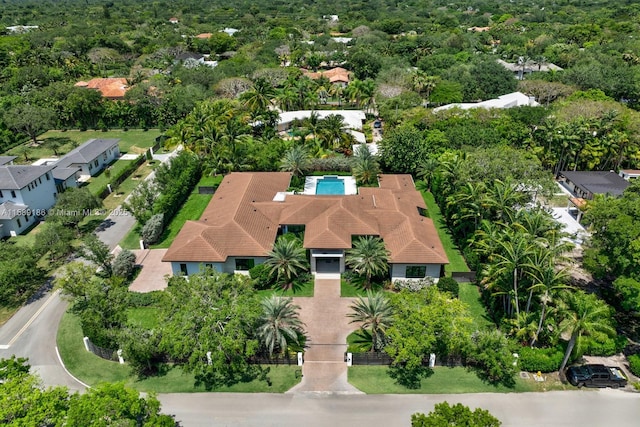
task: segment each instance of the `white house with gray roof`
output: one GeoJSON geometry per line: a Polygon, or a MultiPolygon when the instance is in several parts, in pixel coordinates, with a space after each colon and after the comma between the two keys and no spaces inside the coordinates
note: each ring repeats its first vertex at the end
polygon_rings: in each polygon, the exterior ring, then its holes
{"type": "Polygon", "coordinates": [[[120,139],[91,139],[68,153],[53,165],[57,168],[61,168],[76,169],[78,172],[76,177],[80,181],[84,181],[97,174],[118,158],[120,154],[118,143],[120,139]]]}
{"type": "Polygon", "coordinates": [[[7,163],[0,165],[0,237],[4,237],[19,234],[32,225],[38,216],[43,216],[45,211],[49,209],[55,204],[57,193],[53,172],[54,165],[33,166],[29,165],[12,165],[7,163]]]}

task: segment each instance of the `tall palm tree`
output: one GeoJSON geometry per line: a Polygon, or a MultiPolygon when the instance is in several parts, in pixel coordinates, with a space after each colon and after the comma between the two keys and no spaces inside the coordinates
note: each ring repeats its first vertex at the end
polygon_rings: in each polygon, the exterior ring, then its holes
{"type": "Polygon", "coordinates": [[[414,90],[423,97],[423,105],[426,106],[428,105],[431,92],[435,89],[438,81],[438,77],[432,76],[427,75],[424,71],[420,70],[416,70],[411,77],[411,83],[414,90]]]}
{"type": "Polygon", "coordinates": [[[271,357],[274,353],[281,355],[285,354],[290,345],[294,345],[298,347],[302,344],[302,339],[305,334],[304,327],[304,323],[300,320],[298,311],[300,307],[293,304],[292,298],[284,298],[273,295],[262,300],[262,306],[263,312],[259,320],[259,324],[257,332],[261,341],[271,357]]]}
{"type": "Polygon", "coordinates": [[[370,331],[372,339],[372,344],[371,351],[380,351],[382,346],[387,328],[391,326],[393,319],[393,308],[390,302],[382,292],[373,293],[367,290],[367,298],[359,297],[350,308],[353,311],[346,316],[354,319],[349,323],[360,323],[362,329],[370,331]]]}
{"type": "Polygon", "coordinates": [[[299,240],[288,238],[281,236],[276,241],[273,248],[268,254],[268,259],[264,262],[267,266],[271,267],[270,272],[271,275],[276,275],[279,282],[283,282],[283,286],[286,288],[290,287],[293,279],[307,269],[306,253],[299,240]]]}
{"type": "Polygon", "coordinates": [[[295,177],[303,175],[309,164],[310,158],[308,150],[302,145],[295,145],[286,152],[280,164],[280,170],[292,172],[295,177]]]}
{"type": "Polygon", "coordinates": [[[353,247],[347,251],[345,262],[350,267],[357,273],[365,276],[365,287],[370,289],[371,279],[374,275],[383,274],[388,271],[389,253],[386,249],[383,242],[380,238],[372,236],[361,236],[353,242],[353,247]]]}
{"type": "Polygon", "coordinates": [[[570,337],[564,357],[561,365],[559,371],[564,373],[564,369],[575,347],[579,342],[581,337],[586,335],[599,336],[603,335],[610,336],[615,334],[615,330],[611,324],[611,309],[606,303],[593,294],[587,294],[583,291],[579,290],[574,292],[567,292],[564,294],[563,303],[561,310],[562,321],[560,323],[560,330],[565,333],[569,333],[570,337]]]}
{"type": "Polygon", "coordinates": [[[352,142],[353,136],[349,133],[345,131],[345,125],[343,116],[332,114],[323,119],[320,124],[318,134],[318,139],[322,142],[323,148],[328,149],[335,150],[346,146],[352,142]]]}
{"type": "Polygon", "coordinates": [[[548,305],[552,302],[554,297],[560,289],[566,289],[570,287],[566,284],[569,278],[568,272],[562,269],[558,270],[549,262],[544,265],[536,266],[533,270],[528,272],[533,280],[531,289],[540,292],[541,311],[537,328],[534,335],[529,345],[533,347],[537,341],[545,320],[548,305]]]}

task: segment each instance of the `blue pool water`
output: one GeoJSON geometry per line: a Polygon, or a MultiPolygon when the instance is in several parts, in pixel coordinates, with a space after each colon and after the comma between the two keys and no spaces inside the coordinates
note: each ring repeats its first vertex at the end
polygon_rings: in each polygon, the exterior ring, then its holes
{"type": "Polygon", "coordinates": [[[345,195],[345,187],[344,180],[334,176],[326,176],[316,182],[316,195],[345,195]]]}

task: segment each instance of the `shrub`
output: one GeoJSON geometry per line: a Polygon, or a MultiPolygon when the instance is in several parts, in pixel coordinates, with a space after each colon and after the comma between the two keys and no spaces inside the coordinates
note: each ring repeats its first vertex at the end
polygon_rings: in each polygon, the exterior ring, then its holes
{"type": "Polygon", "coordinates": [[[143,293],[135,292],[130,292],[127,294],[128,298],[128,305],[132,307],[145,307],[153,305],[159,303],[163,295],[163,291],[154,291],[152,292],[143,293]]]}
{"type": "Polygon", "coordinates": [[[249,275],[252,280],[254,288],[258,290],[263,290],[272,288],[275,283],[275,276],[270,275],[270,267],[264,264],[258,264],[249,270],[249,275]]]}
{"type": "Polygon", "coordinates": [[[400,280],[393,282],[393,289],[396,291],[402,291],[404,288],[412,292],[416,292],[433,285],[433,279],[429,278],[422,279],[418,279],[400,280]]]}
{"type": "Polygon", "coordinates": [[[640,377],[640,354],[633,354],[635,355],[631,355],[626,359],[628,359],[629,365],[631,371],[635,376],[640,377]]]}
{"type": "Polygon", "coordinates": [[[164,214],[160,213],[155,215],[154,215],[146,222],[141,231],[141,236],[146,243],[153,244],[157,242],[160,238],[164,229],[164,214]]]}
{"type": "Polygon", "coordinates": [[[498,330],[484,331],[474,333],[472,337],[472,341],[465,353],[469,366],[474,370],[480,378],[492,384],[502,384],[508,387],[512,387],[516,384],[514,378],[516,371],[513,365],[513,357],[509,347],[509,343],[506,337],[498,330]]]}
{"type": "Polygon", "coordinates": [[[519,363],[520,369],[530,372],[550,372],[558,370],[562,362],[564,354],[563,349],[553,348],[539,348],[523,347],[518,350],[519,358],[519,363]]]}
{"type": "Polygon", "coordinates": [[[612,338],[607,337],[602,341],[597,341],[592,337],[583,337],[581,345],[581,354],[584,354],[594,356],[610,356],[621,352],[627,343],[627,339],[623,336],[618,336],[618,335],[612,338]]]}
{"type": "Polygon", "coordinates": [[[459,286],[458,282],[454,279],[450,277],[441,277],[437,283],[437,286],[440,291],[447,292],[451,293],[456,299],[459,295],[459,286]]]}
{"type": "Polygon", "coordinates": [[[135,268],[135,264],[136,258],[134,254],[128,249],[123,249],[118,255],[115,259],[113,265],[113,273],[118,276],[126,279],[131,276],[135,268]]]}

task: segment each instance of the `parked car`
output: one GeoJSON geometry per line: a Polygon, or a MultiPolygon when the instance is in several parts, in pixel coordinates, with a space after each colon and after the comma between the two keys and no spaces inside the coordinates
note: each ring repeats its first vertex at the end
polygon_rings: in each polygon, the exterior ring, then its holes
{"type": "Polygon", "coordinates": [[[573,385],[579,387],[585,386],[588,387],[612,387],[614,388],[625,387],[627,383],[627,379],[618,367],[609,367],[604,365],[594,364],[586,364],[588,365],[573,366],[567,369],[566,376],[569,382],[573,385]]]}

